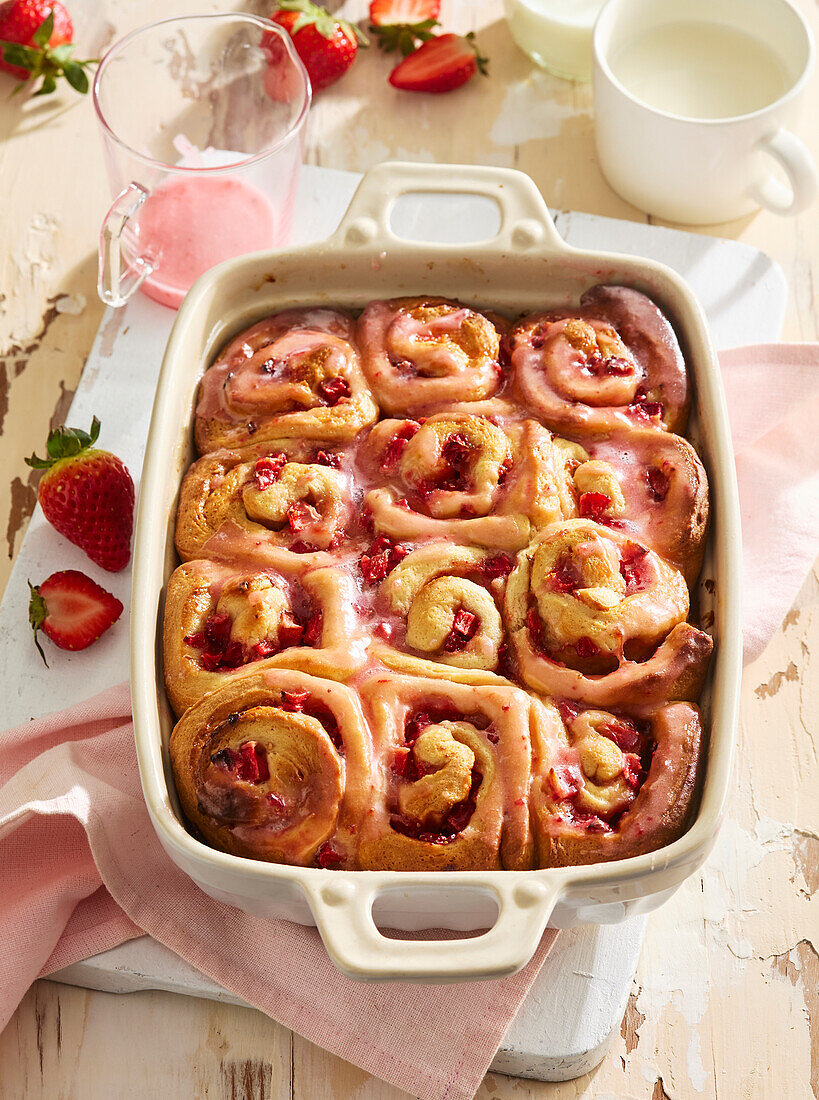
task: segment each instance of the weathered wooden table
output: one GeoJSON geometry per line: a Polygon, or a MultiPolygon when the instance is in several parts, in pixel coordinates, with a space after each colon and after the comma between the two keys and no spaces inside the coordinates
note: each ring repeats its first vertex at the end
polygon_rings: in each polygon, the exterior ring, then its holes
{"type": "MultiPolygon", "coordinates": [[[[703,870],[652,918],[620,1038],[594,1075],[559,1086],[488,1076],[477,1098],[670,1098],[710,1097],[800,1100],[819,1094],[819,962],[812,897],[819,883],[819,684],[814,655],[819,649],[819,576],[815,569],[766,653],[745,672],[734,798],[720,843],[703,870]]],[[[0,99],[0,389],[0,515],[9,555],[0,559],[0,588],[36,499],[35,480],[22,459],[44,440],[49,423],[62,420],[103,312],[95,293],[97,228],[109,198],[91,104],[65,92],[50,100],[0,99]]],[[[302,1040],[252,1010],[151,991],[119,998],[111,1013],[109,995],[38,982],[0,1038],[0,1096],[2,1100],[129,1097],[241,1097],[250,1100],[399,1100],[402,1094],[302,1040]]],[[[601,177],[594,158],[590,91],[537,72],[513,45],[503,22],[501,0],[446,0],[443,13],[453,30],[476,29],[493,75],[449,97],[414,97],[395,92],[385,82],[390,62],[371,50],[335,88],[318,95],[309,122],[307,160],[357,171],[388,157],[491,163],[519,167],[532,175],[550,205],[645,222],[646,217],[614,196],[601,177]]],[[[779,261],[791,283],[785,338],[819,340],[819,211],[815,208],[794,221],[761,214],[707,232],[753,243],[779,261]]],[[[162,0],[118,0],[103,14],[88,0],[103,41],[169,12],[162,0]]],[[[177,0],[173,11],[228,10],[238,4],[177,0]]],[[[814,81],[811,119],[802,132],[819,155],[814,81]]],[[[819,9],[809,0],[796,1],[819,31],[819,9]]],[[[362,18],[366,3],[335,5],[349,18],[362,18]]]]}

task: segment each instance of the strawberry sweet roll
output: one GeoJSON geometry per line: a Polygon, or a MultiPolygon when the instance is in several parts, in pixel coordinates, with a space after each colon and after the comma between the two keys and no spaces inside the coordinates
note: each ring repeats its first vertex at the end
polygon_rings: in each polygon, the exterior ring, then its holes
{"type": "Polygon", "coordinates": [[[648,548],[621,533],[587,520],[574,518],[546,529],[538,541],[522,552],[505,588],[505,615],[518,673],[527,684],[552,696],[584,701],[595,706],[637,706],[669,700],[696,700],[701,689],[713,644],[710,636],[687,622],[690,595],[683,575],[648,548]]]}
{"type": "Polygon", "coordinates": [[[221,450],[205,455],[190,467],[181,485],[176,526],[176,549],[184,561],[205,557],[229,561],[239,559],[279,563],[294,555],[303,555],[315,564],[329,559],[329,552],[344,544],[354,513],[350,475],[343,468],[343,456],[331,448],[293,440],[233,450],[221,450]]]}
{"type": "Polygon", "coordinates": [[[289,669],[267,668],[243,675],[206,696],[186,711],[171,733],[170,752],[177,789],[185,816],[215,848],[240,856],[303,866],[354,867],[358,825],[370,802],[369,737],[358,696],[345,685],[289,669]]]}
{"type": "Polygon", "coordinates": [[[436,680],[375,672],[362,682],[360,692],[373,734],[374,789],[361,831],[358,858],[361,869],[428,870],[524,869],[532,865],[533,845],[529,821],[528,793],[531,771],[530,700],[526,693],[507,686],[471,686],[436,680]]]}
{"type": "Polygon", "coordinates": [[[240,676],[251,665],[291,667],[334,679],[343,679],[366,661],[366,646],[359,617],[354,609],[356,588],[353,578],[340,566],[310,569],[294,554],[289,562],[275,567],[244,567],[201,560],[178,567],[169,579],[165,603],[164,644],[165,682],[173,708],[180,714],[205,694],[240,676]]]}
{"type": "Polygon", "coordinates": [[[371,523],[375,533],[399,540],[447,536],[456,542],[514,551],[528,544],[533,531],[559,519],[572,482],[565,455],[554,448],[551,434],[533,419],[501,426],[486,417],[460,413],[439,413],[422,421],[384,420],[371,430],[359,460],[367,476],[379,485],[365,497],[364,518],[371,523]]]}
{"type": "Polygon", "coordinates": [[[689,405],[689,390],[685,364],[674,329],[659,308],[645,295],[623,286],[594,286],[581,297],[579,307],[524,317],[513,329],[509,339],[515,386],[527,405],[549,427],[562,434],[581,437],[605,433],[617,427],[628,429],[643,426],[669,431],[684,431],[689,405]]]}
{"type": "Polygon", "coordinates": [[[457,545],[448,540],[434,539],[401,554],[402,546],[393,544],[385,557],[364,555],[359,565],[364,581],[370,585],[373,635],[370,655],[391,669],[467,683],[496,683],[506,655],[505,632],[500,609],[506,578],[516,564],[509,554],[476,547],[457,545]]]}
{"type": "Polygon", "coordinates": [[[195,439],[200,453],[275,439],[348,440],[377,419],[378,410],[363,375],[355,339],[355,321],[347,314],[333,308],[291,309],[266,318],[233,338],[206,372],[201,383],[195,422],[195,439]]]}
{"type": "Polygon", "coordinates": [[[533,778],[530,801],[539,867],[607,862],[656,850],[682,836],[692,814],[703,743],[702,727],[698,707],[682,702],[664,704],[635,718],[596,709],[584,709],[564,701],[533,704],[533,778]]]}
{"type": "Polygon", "coordinates": [[[391,415],[418,415],[457,402],[478,401],[495,396],[505,381],[501,358],[501,339],[509,324],[495,315],[488,316],[444,298],[404,298],[370,302],[359,319],[357,331],[364,372],[382,410],[391,415]]]}
{"type": "Polygon", "coordinates": [[[709,511],[708,486],[706,472],[692,445],[677,435],[647,429],[630,431],[616,431],[603,438],[584,441],[584,446],[564,440],[555,442],[564,449],[571,470],[574,507],[567,515],[587,518],[632,536],[655,551],[682,572],[690,586],[695,582],[702,565],[709,511]]]}

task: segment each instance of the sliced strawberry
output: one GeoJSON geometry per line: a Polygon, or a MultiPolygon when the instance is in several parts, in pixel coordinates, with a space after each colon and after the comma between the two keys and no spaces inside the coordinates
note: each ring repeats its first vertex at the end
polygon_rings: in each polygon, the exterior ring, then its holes
{"type": "Polygon", "coordinates": [[[433,28],[437,26],[440,12],[440,0],[373,0],[369,7],[370,19],[370,31],[374,33],[381,49],[388,52],[398,48],[404,57],[413,52],[419,44],[433,37],[433,28]]]}
{"type": "Polygon", "coordinates": [[[40,629],[60,648],[71,650],[84,649],[96,641],[121,615],[124,606],[119,600],[78,570],[67,570],[53,574],[38,586],[29,584],[31,595],[29,607],[29,620],[33,629],[37,648],[47,668],[48,666],[36,632],[40,629]]]}
{"type": "Polygon", "coordinates": [[[389,81],[393,87],[414,92],[445,93],[462,86],[478,72],[487,75],[487,59],[480,56],[472,32],[464,37],[451,33],[432,38],[422,44],[418,49],[403,60],[390,74],[389,81]]]}

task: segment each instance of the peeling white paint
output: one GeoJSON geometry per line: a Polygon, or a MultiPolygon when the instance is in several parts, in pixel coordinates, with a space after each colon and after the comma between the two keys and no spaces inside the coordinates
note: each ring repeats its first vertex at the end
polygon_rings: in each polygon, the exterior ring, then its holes
{"type": "Polygon", "coordinates": [[[498,146],[505,147],[523,144],[529,141],[553,137],[559,134],[565,120],[578,114],[572,106],[557,104],[554,100],[554,78],[539,72],[534,72],[524,80],[511,85],[507,91],[499,113],[489,135],[490,141],[498,146]]]}

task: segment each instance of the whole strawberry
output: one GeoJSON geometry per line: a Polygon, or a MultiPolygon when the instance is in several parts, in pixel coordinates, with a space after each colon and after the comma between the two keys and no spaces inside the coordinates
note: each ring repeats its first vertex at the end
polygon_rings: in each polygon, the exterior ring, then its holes
{"type": "Polygon", "coordinates": [[[123,569],[129,563],[134,503],[134,485],[128,470],[119,458],[107,451],[93,448],[100,432],[100,421],[94,416],[89,433],[63,426],[50,432],[47,443],[48,458],[42,460],[34,454],[25,461],[33,468],[46,470],[38,489],[38,499],[46,517],[58,532],[83,549],[96,564],[111,572],[123,569]]]}
{"type": "Polygon", "coordinates": [[[78,570],[65,570],[53,574],[37,586],[30,584],[29,620],[34,632],[35,644],[47,668],[47,662],[38,637],[38,630],[42,630],[58,647],[70,650],[84,649],[96,641],[121,615],[124,606],[119,600],[78,570]]]}
{"type": "Polygon", "coordinates": [[[83,94],[88,91],[89,83],[85,69],[96,62],[91,60],[79,61],[72,59],[73,24],[68,12],[59,0],[7,0],[0,4],[0,68],[24,82],[33,81],[42,77],[41,85],[35,94],[40,95],[54,92],[58,78],[63,76],[74,89],[83,94]]]}
{"type": "Polygon", "coordinates": [[[352,65],[356,57],[359,45],[366,46],[368,41],[355,26],[344,20],[337,20],[326,10],[307,0],[280,0],[278,9],[269,17],[286,30],[291,37],[295,48],[307,70],[314,93],[337,81],[352,65]]]}

